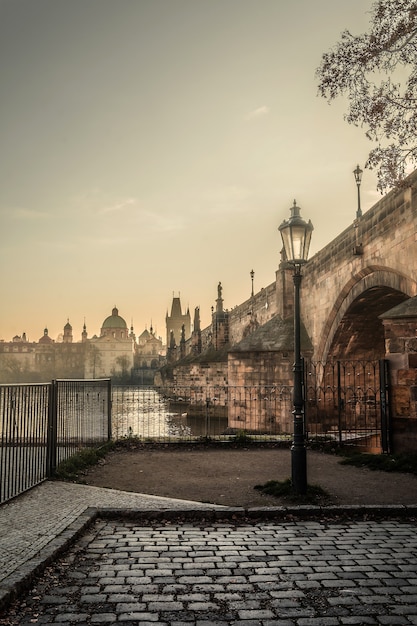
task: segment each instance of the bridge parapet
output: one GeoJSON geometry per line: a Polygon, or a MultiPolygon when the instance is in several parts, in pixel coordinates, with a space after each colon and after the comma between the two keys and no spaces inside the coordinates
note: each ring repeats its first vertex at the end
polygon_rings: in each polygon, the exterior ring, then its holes
{"type": "MultiPolygon", "coordinates": [[[[417,249],[416,245],[417,231],[417,171],[408,178],[404,187],[389,193],[313,257],[305,266],[302,288],[302,313],[315,350],[315,359],[324,360],[332,353],[337,332],[353,305],[356,313],[360,313],[360,301],[362,297],[362,315],[369,318],[377,316],[407,298],[417,294],[416,272],[417,268],[417,249]]],[[[381,343],[383,335],[382,325],[374,321],[369,332],[379,332],[381,343]]]]}

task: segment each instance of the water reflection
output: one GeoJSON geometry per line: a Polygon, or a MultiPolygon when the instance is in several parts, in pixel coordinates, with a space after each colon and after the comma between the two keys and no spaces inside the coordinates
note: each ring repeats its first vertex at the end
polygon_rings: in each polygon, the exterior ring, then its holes
{"type": "Polygon", "coordinates": [[[114,386],[112,392],[112,435],[114,439],[137,436],[143,439],[180,439],[196,437],[204,437],[222,434],[227,429],[227,418],[214,418],[210,413],[209,409],[200,415],[189,415],[188,404],[179,402],[173,403],[154,388],[146,388],[114,386]]]}

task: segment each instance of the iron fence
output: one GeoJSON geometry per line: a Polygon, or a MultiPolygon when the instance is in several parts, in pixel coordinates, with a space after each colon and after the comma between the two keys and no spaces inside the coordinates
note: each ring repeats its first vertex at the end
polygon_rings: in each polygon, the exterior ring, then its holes
{"type": "Polygon", "coordinates": [[[0,385],[0,392],[1,429],[0,460],[0,503],[5,501],[24,491],[43,480],[46,476],[49,401],[51,384],[27,385],[0,385]]]}
{"type": "Polygon", "coordinates": [[[207,387],[202,394],[200,388],[185,387],[177,388],[177,393],[170,393],[165,389],[155,387],[127,386],[114,385],[112,389],[112,433],[113,439],[119,439],[137,437],[144,441],[177,441],[192,440],[203,437],[218,437],[224,435],[227,429],[227,415],[224,405],[220,406],[214,388],[207,387]]]}
{"type": "Polygon", "coordinates": [[[390,425],[388,389],[388,362],[384,360],[375,361],[363,360],[336,360],[325,363],[307,363],[305,369],[305,398],[306,428],[310,438],[332,440],[339,444],[349,444],[375,451],[390,452],[390,425]]]}
{"type": "MultiPolygon", "coordinates": [[[[242,434],[256,440],[291,440],[293,433],[293,389],[291,385],[276,384],[268,386],[178,386],[167,388],[131,386],[114,386],[112,390],[112,439],[136,437],[144,441],[191,441],[202,438],[227,439],[242,434]]],[[[305,363],[304,391],[305,403],[305,433],[308,440],[332,441],[338,444],[350,444],[376,451],[389,451],[389,426],[387,370],[385,361],[336,361],[327,363],[305,363]]]]}
{"type": "Polygon", "coordinates": [[[10,499],[52,476],[59,463],[84,447],[106,441],[110,438],[111,432],[110,380],[84,381],[55,380],[50,383],[32,384],[0,385],[0,503],[10,499]]]}
{"type": "MultiPolygon", "coordinates": [[[[150,441],[161,442],[194,441],[204,438],[226,440],[243,435],[259,441],[290,441],[293,433],[292,412],[292,387],[288,385],[252,386],[194,386],[169,388],[112,385],[107,380],[59,380],[43,384],[0,385],[0,502],[4,502],[53,475],[58,464],[84,447],[114,439],[137,438],[144,442],[150,441]]],[[[304,389],[306,437],[365,446],[376,451],[389,451],[389,405],[386,362],[339,362],[306,364],[304,389]]]]}
{"type": "Polygon", "coordinates": [[[274,439],[288,439],[291,432],[292,389],[288,386],[176,386],[174,390],[165,388],[115,385],[112,389],[112,433],[113,439],[137,437],[144,441],[192,441],[203,438],[218,439],[227,439],[243,434],[259,440],[274,439]]]}

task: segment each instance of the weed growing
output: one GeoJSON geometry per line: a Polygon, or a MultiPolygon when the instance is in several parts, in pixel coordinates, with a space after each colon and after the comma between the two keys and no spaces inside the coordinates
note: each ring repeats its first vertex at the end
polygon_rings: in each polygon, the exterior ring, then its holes
{"type": "Polygon", "coordinates": [[[357,467],[365,467],[372,470],[375,470],[391,472],[403,472],[417,475],[417,454],[409,454],[395,455],[362,453],[354,453],[339,461],[343,465],[351,465],[357,467]]]}
{"type": "Polygon", "coordinates": [[[307,485],[307,491],[305,495],[294,494],[291,478],[286,480],[281,482],[273,480],[269,481],[263,485],[256,485],[254,488],[265,494],[284,499],[285,500],[294,504],[305,504],[322,505],[330,503],[330,495],[318,485],[307,485]]]}
{"type": "Polygon", "coordinates": [[[109,442],[98,447],[94,447],[84,448],[69,458],[61,462],[57,468],[55,473],[54,478],[58,480],[71,481],[78,481],[81,473],[89,467],[98,463],[114,446],[114,442],[109,442]]]}

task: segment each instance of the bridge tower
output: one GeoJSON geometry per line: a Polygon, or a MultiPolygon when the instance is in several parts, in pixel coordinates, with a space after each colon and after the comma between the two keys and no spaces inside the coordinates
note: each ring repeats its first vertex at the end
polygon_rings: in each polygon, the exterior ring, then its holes
{"type": "Polygon", "coordinates": [[[167,346],[170,346],[171,340],[171,332],[172,332],[177,347],[180,343],[182,335],[182,328],[184,324],[185,340],[189,339],[191,334],[191,319],[188,307],[184,315],[182,312],[180,297],[173,296],[171,310],[171,314],[166,313],[166,340],[167,346]]]}

